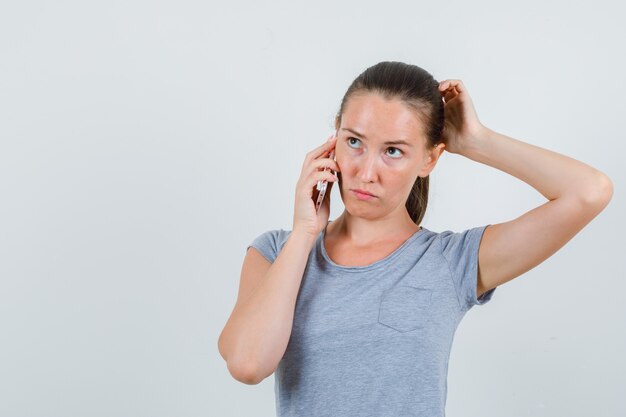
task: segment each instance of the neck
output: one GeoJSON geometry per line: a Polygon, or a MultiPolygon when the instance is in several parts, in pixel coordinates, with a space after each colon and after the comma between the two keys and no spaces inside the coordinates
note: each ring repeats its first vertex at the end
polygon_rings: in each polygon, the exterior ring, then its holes
{"type": "Polygon", "coordinates": [[[407,211],[406,216],[371,220],[353,216],[344,209],[344,212],[327,226],[326,235],[334,239],[339,239],[351,242],[356,246],[366,246],[384,241],[391,241],[399,239],[403,239],[417,232],[421,228],[413,222],[407,211]]]}

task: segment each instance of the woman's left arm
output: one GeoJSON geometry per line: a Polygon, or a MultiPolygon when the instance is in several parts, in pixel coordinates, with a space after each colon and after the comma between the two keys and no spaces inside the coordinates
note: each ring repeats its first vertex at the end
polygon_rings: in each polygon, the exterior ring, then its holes
{"type": "Polygon", "coordinates": [[[441,95],[445,97],[446,123],[444,138],[446,149],[451,145],[453,152],[508,173],[529,184],[549,200],[543,204],[510,221],[488,226],[484,231],[479,250],[477,296],[485,292],[517,277],[538,265],[559,250],[607,206],[612,197],[613,187],[611,180],[602,172],[580,161],[552,151],[514,139],[483,126],[478,120],[467,91],[460,80],[448,80],[440,84],[441,95]]]}

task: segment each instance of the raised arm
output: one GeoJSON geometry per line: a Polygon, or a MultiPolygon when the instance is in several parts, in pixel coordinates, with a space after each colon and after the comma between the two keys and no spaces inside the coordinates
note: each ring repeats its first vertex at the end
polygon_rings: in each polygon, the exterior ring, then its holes
{"type": "Polygon", "coordinates": [[[607,206],[613,194],[612,182],[604,173],[582,162],[555,152],[514,139],[487,128],[480,123],[466,88],[460,80],[444,80],[439,87],[445,103],[445,125],[443,139],[446,144],[445,150],[458,154],[508,173],[529,184],[549,200],[545,203],[508,222],[489,225],[484,232],[479,249],[477,294],[478,298],[485,292],[517,277],[538,265],[559,250],[607,206]]]}
{"type": "Polygon", "coordinates": [[[605,208],[612,196],[612,183],[606,175],[594,168],[579,161],[552,151],[517,140],[485,128],[477,137],[472,146],[462,151],[463,155],[475,161],[483,163],[508,173],[529,184],[549,200],[543,204],[510,221],[491,225],[486,228],[480,245],[478,257],[478,295],[523,274],[538,265],[559,250],[605,208]]]}

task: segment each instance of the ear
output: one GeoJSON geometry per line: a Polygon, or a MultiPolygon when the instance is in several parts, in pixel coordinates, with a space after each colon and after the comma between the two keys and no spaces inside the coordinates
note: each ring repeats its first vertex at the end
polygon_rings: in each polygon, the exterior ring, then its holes
{"type": "Polygon", "coordinates": [[[434,168],[439,158],[443,153],[445,147],[445,143],[441,142],[429,152],[427,158],[426,156],[426,161],[422,167],[418,175],[420,177],[425,177],[429,175],[434,168]]]}

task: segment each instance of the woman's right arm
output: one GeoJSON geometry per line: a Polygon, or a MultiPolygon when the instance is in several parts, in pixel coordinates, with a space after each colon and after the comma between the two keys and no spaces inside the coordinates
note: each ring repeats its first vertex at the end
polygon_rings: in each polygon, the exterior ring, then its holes
{"type": "Polygon", "coordinates": [[[268,261],[252,246],[248,251],[244,260],[241,276],[240,299],[237,303],[219,338],[218,345],[220,353],[227,363],[228,370],[235,379],[246,384],[257,384],[274,372],[286,349],[291,333],[297,295],[309,255],[315,240],[311,235],[294,231],[289,236],[273,264],[268,261]]]}
{"type": "Polygon", "coordinates": [[[219,338],[218,348],[222,357],[226,360],[229,371],[236,380],[249,384],[257,384],[275,371],[286,350],[291,334],[297,297],[310,252],[318,235],[327,226],[330,210],[330,193],[333,183],[338,180],[335,175],[323,169],[327,167],[339,171],[338,165],[329,156],[331,150],[335,147],[336,139],[333,135],[327,142],[307,154],[296,189],[293,230],[272,264],[255,249],[249,250],[243,262],[238,300],[219,338]],[[328,180],[328,189],[319,211],[316,211],[314,202],[317,198],[313,191],[319,180],[328,180]]]}

